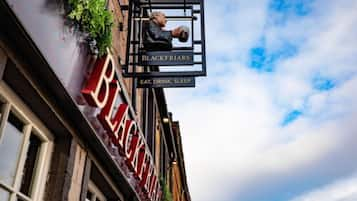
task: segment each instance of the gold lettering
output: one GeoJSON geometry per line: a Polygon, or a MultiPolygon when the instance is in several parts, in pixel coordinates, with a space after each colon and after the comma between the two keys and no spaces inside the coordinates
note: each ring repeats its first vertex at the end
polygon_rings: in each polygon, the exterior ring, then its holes
{"type": "Polygon", "coordinates": [[[149,59],[149,57],[147,55],[143,55],[142,57],[142,61],[148,61],[149,59]]]}
{"type": "Polygon", "coordinates": [[[168,61],[173,62],[177,62],[192,61],[192,55],[142,55],[142,61],[147,62],[154,62],[158,61],[161,62],[168,61]]]}
{"type": "Polygon", "coordinates": [[[152,84],[152,80],[148,79],[143,79],[142,81],[141,79],[139,83],[142,84],[152,84]]]}
{"type": "Polygon", "coordinates": [[[171,82],[171,80],[169,79],[160,79],[158,80],[154,80],[154,84],[170,84],[171,82]]]}
{"type": "Polygon", "coordinates": [[[182,79],[179,78],[177,79],[175,79],[174,82],[176,84],[181,84],[190,83],[191,81],[191,79],[189,78],[180,78],[182,79]]]}

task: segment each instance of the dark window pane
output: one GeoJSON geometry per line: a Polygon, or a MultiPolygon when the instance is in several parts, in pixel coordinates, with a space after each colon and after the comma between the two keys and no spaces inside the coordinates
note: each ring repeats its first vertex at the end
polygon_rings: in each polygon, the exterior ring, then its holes
{"type": "Polygon", "coordinates": [[[13,183],[17,167],[18,160],[21,148],[23,135],[22,132],[23,123],[15,116],[11,112],[8,119],[8,121],[5,126],[4,132],[1,137],[0,142],[0,156],[0,181],[6,183],[4,184],[12,185],[13,183]]]}
{"type": "Polygon", "coordinates": [[[41,145],[41,142],[39,138],[32,134],[30,137],[30,140],[26,158],[25,165],[24,165],[22,181],[20,191],[24,194],[29,196],[29,194],[31,191],[31,186],[33,178],[33,174],[35,169],[35,165],[38,157],[38,153],[41,145]]]}
{"type": "Polygon", "coordinates": [[[21,198],[17,198],[17,201],[27,201],[21,198]]]}
{"type": "Polygon", "coordinates": [[[11,112],[9,115],[8,119],[8,123],[9,121],[18,131],[22,132],[22,131],[24,124],[24,123],[11,112]]]}
{"type": "Polygon", "coordinates": [[[86,200],[89,200],[90,201],[92,197],[92,193],[89,191],[87,191],[86,200]]]}
{"type": "Polygon", "coordinates": [[[9,198],[9,192],[5,191],[4,189],[0,188],[0,200],[3,201],[7,201],[9,198]]]}

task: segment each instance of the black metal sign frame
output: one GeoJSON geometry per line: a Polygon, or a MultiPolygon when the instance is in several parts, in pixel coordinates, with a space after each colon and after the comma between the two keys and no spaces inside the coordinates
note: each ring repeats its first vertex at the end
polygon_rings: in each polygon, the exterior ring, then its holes
{"type": "MultiPolygon", "coordinates": [[[[123,76],[126,77],[140,78],[142,77],[146,78],[157,77],[192,77],[205,76],[207,75],[206,68],[205,34],[204,5],[204,0],[148,0],[150,1],[142,0],[137,0],[135,1],[129,1],[128,10],[129,20],[128,18],[127,52],[123,68],[123,76]],[[141,34],[142,30],[142,23],[145,18],[145,13],[155,10],[177,10],[182,9],[186,14],[186,10],[190,10],[191,15],[187,16],[167,16],[168,20],[173,19],[190,20],[192,23],[192,27],[191,47],[174,47],[172,51],[168,51],[164,54],[167,56],[175,54],[175,51],[188,52],[184,54],[192,55],[192,61],[184,65],[187,66],[195,66],[197,67],[187,71],[177,70],[178,71],[172,70],[168,72],[150,71],[148,66],[169,66],[169,63],[152,62],[142,63],[142,58],[143,54],[141,34]],[[193,28],[194,20],[199,20],[200,32],[199,34],[195,33],[193,28]],[[137,67],[143,67],[147,70],[138,72],[137,67]],[[199,35],[199,39],[195,38],[199,35]],[[201,69],[199,70],[192,70],[194,69],[201,69]]],[[[172,63],[172,65],[182,65],[179,63],[172,63]]]]}

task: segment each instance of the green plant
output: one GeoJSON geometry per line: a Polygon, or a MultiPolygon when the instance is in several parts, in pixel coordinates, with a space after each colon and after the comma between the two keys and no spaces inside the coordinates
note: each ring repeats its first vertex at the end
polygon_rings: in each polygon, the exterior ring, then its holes
{"type": "Polygon", "coordinates": [[[102,55],[106,53],[106,48],[111,47],[112,37],[112,32],[111,32],[113,24],[113,17],[111,12],[106,9],[106,0],[68,0],[69,6],[71,7],[71,11],[68,15],[68,17],[77,23],[82,31],[89,33],[89,39],[90,45],[97,47],[99,55],[102,55]]]}
{"type": "Polygon", "coordinates": [[[161,179],[162,193],[162,201],[173,201],[173,198],[169,188],[167,184],[166,185],[163,179],[161,179]]]}

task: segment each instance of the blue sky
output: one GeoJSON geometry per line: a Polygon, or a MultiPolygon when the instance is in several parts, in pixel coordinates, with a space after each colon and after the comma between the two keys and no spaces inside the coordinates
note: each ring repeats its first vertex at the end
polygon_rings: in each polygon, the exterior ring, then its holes
{"type": "Polygon", "coordinates": [[[249,0],[224,0],[218,1],[206,0],[207,62],[208,76],[197,80],[195,89],[166,89],[169,109],[174,114],[174,118],[180,121],[189,186],[193,200],[200,201],[357,201],[357,136],[357,94],[357,0],[249,0]]]}

